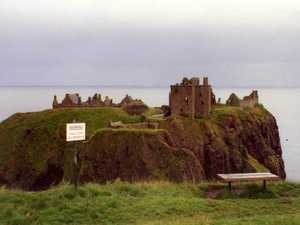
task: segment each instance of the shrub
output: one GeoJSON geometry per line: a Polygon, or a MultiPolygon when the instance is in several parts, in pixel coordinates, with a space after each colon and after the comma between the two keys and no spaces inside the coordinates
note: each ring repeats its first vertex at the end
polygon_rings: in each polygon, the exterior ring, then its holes
{"type": "Polygon", "coordinates": [[[128,104],[123,107],[124,111],[126,111],[128,114],[133,115],[142,115],[147,109],[148,111],[148,106],[144,104],[140,103],[131,103],[133,104],[128,104]]]}

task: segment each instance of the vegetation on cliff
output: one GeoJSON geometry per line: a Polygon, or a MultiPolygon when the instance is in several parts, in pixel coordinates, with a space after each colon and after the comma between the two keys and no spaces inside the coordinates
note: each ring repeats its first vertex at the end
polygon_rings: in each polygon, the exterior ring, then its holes
{"type": "Polygon", "coordinates": [[[38,224],[49,225],[82,224],[97,225],[101,224],[105,225],[118,224],[127,225],[131,224],[154,225],[193,225],[198,224],[209,225],[295,225],[300,223],[300,184],[280,183],[268,184],[268,191],[263,191],[261,185],[235,185],[235,190],[240,190],[230,194],[222,184],[203,183],[195,185],[188,183],[177,184],[165,182],[137,183],[130,184],[117,181],[104,185],[88,184],[81,186],[77,193],[70,185],[61,185],[43,192],[25,192],[0,189],[0,224],[11,225],[33,225],[38,224]],[[213,198],[207,197],[213,194],[213,198]]]}
{"type": "Polygon", "coordinates": [[[130,116],[125,112],[119,108],[74,108],[68,109],[47,110],[39,112],[29,113],[17,113],[0,124],[0,183],[10,186],[33,190],[47,188],[53,184],[58,184],[65,176],[67,180],[71,176],[69,169],[74,145],[65,143],[65,130],[66,124],[74,121],[87,123],[87,139],[94,135],[97,130],[106,127],[110,121],[122,121],[126,123],[140,122],[142,117],[136,116],[130,116]]]}
{"type": "Polygon", "coordinates": [[[214,108],[209,117],[192,120],[188,118],[172,117],[163,120],[153,116],[158,109],[151,109],[142,116],[131,116],[119,108],[80,108],[49,110],[33,113],[16,114],[0,124],[0,184],[30,190],[41,190],[46,189],[63,181],[69,181],[72,176],[73,149],[77,147],[80,151],[81,171],[81,181],[101,183],[118,179],[129,181],[160,180],[183,181],[190,181],[194,182],[215,178],[216,173],[237,172],[252,172],[269,170],[284,178],[285,174],[278,130],[275,118],[261,106],[243,109],[237,107],[219,106],[214,108]],[[66,144],[65,139],[65,124],[74,120],[87,123],[88,142],[84,144],[66,144]],[[148,116],[152,122],[156,121],[159,129],[130,129],[107,129],[109,121],[122,121],[122,123],[134,123],[143,122],[148,116]]]}

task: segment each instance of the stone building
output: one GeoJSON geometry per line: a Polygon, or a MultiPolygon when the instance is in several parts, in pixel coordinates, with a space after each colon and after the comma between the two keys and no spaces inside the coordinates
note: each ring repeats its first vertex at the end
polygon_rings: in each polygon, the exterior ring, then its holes
{"type": "Polygon", "coordinates": [[[127,95],[126,95],[119,104],[120,107],[123,107],[127,105],[134,104],[144,104],[144,102],[142,100],[138,99],[133,99],[131,96],[127,95]]]}
{"type": "Polygon", "coordinates": [[[64,99],[63,100],[61,104],[58,103],[57,97],[55,94],[54,98],[53,103],[53,108],[58,108],[63,106],[64,107],[77,107],[81,105],[81,98],[78,93],[74,94],[66,94],[64,99]]]}
{"type": "Polygon", "coordinates": [[[256,106],[259,102],[258,90],[254,90],[249,96],[246,96],[242,99],[241,99],[235,94],[234,93],[230,95],[229,99],[227,100],[226,104],[230,106],[241,107],[245,108],[246,107],[252,107],[256,106]]]}
{"type": "Polygon", "coordinates": [[[183,79],[181,84],[172,85],[169,97],[169,103],[171,115],[172,114],[183,116],[186,116],[192,118],[204,116],[208,116],[210,114],[212,102],[212,87],[209,85],[207,76],[203,78],[203,84],[200,84],[199,78],[193,78],[189,79],[185,78],[183,79]]]}

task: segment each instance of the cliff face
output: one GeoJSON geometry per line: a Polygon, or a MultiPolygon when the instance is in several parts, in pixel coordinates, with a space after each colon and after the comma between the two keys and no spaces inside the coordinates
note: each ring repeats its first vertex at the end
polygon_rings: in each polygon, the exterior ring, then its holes
{"type": "Polygon", "coordinates": [[[117,179],[133,181],[156,179],[166,179],[174,181],[197,181],[215,178],[217,173],[234,173],[270,171],[285,179],[285,172],[278,130],[275,118],[262,107],[243,109],[231,107],[216,107],[208,118],[192,120],[187,118],[181,118],[171,117],[165,120],[158,121],[160,129],[108,129],[104,128],[110,119],[128,122],[139,122],[142,118],[129,116],[118,110],[79,109],[71,110],[42,112],[33,114],[19,114],[0,124],[0,184],[16,187],[28,190],[38,190],[45,189],[64,180],[69,181],[72,176],[73,151],[75,147],[80,149],[81,182],[97,182],[101,183],[117,179]],[[84,146],[73,144],[66,144],[63,136],[66,122],[71,121],[74,117],[79,121],[86,121],[90,138],[89,142],[84,146]]]}
{"type": "Polygon", "coordinates": [[[284,164],[282,158],[282,153],[278,129],[275,118],[268,112],[261,108],[253,108],[246,111],[239,109],[235,109],[231,111],[215,112],[209,119],[192,121],[187,119],[180,120],[172,118],[161,123],[161,128],[167,129],[176,146],[188,149],[196,155],[204,171],[204,178],[209,179],[214,178],[217,173],[232,173],[249,172],[264,171],[268,170],[284,178],[285,176],[284,164]]]}
{"type": "Polygon", "coordinates": [[[256,108],[245,110],[235,108],[230,110],[226,108],[217,110],[210,118],[194,120],[186,118],[179,118],[171,117],[164,121],[161,121],[159,126],[164,132],[154,132],[150,135],[143,131],[125,131],[119,130],[104,131],[93,137],[87,151],[85,163],[88,167],[82,169],[84,181],[97,181],[102,182],[118,178],[131,181],[160,178],[165,178],[176,181],[196,181],[215,178],[217,173],[237,173],[270,171],[285,179],[285,172],[278,130],[275,118],[262,108],[256,108]]]}
{"type": "Polygon", "coordinates": [[[82,153],[83,160],[81,172],[81,182],[105,182],[111,180],[119,179],[129,181],[133,181],[153,179],[166,179],[175,181],[192,180],[199,180],[204,177],[204,172],[195,154],[188,149],[181,148],[174,145],[170,138],[169,134],[163,130],[142,130],[122,129],[118,130],[104,129],[93,137],[88,146],[86,152],[82,153]]]}

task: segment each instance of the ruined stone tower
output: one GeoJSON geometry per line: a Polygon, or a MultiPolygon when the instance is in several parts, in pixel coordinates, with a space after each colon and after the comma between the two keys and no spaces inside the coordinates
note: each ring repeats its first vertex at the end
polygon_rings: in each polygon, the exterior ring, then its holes
{"type": "Polygon", "coordinates": [[[185,78],[183,79],[181,84],[172,85],[169,97],[169,104],[171,113],[176,115],[185,116],[192,118],[203,116],[208,116],[211,110],[211,105],[212,89],[208,82],[208,78],[204,76],[203,83],[204,84],[200,84],[199,78],[193,78],[189,79],[185,78]]]}

